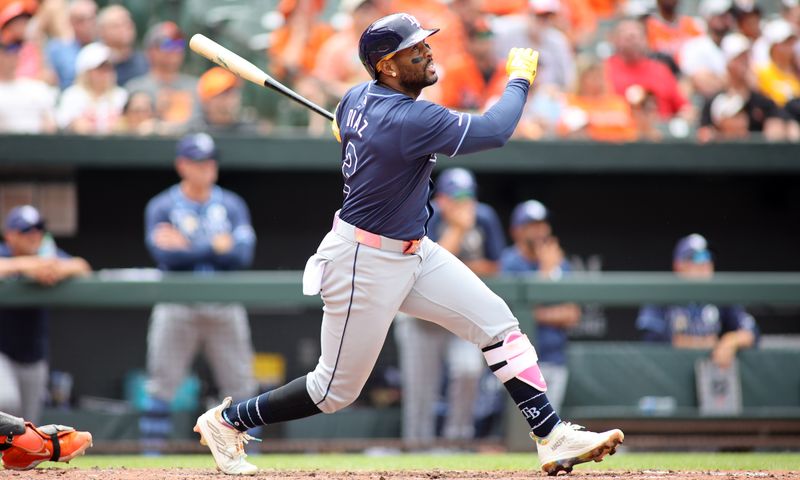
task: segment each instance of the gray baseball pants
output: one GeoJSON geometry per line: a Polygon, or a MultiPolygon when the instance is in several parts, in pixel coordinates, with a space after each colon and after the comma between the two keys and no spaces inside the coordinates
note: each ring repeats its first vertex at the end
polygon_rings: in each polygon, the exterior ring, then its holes
{"type": "Polygon", "coordinates": [[[252,369],[253,350],[246,308],[239,304],[200,304],[188,305],[168,303],[161,303],[154,306],[148,336],[147,366],[149,377],[147,389],[151,396],[168,402],[172,400],[179,386],[186,376],[197,352],[202,350],[211,369],[221,396],[230,396],[236,399],[243,399],[254,395],[257,389],[252,369]]]}
{"type": "Polygon", "coordinates": [[[352,403],[359,395],[375,364],[393,320],[398,311],[439,325],[480,348],[501,341],[506,334],[519,328],[517,320],[503,300],[495,294],[467,267],[453,255],[426,237],[422,239],[416,253],[404,255],[401,241],[384,238],[380,249],[355,242],[356,234],[354,227],[340,220],[334,230],[326,235],[314,256],[309,259],[304,274],[304,294],[314,294],[320,292],[324,303],[321,330],[321,354],[317,367],[306,378],[308,393],[322,412],[332,413],[352,403]]]}

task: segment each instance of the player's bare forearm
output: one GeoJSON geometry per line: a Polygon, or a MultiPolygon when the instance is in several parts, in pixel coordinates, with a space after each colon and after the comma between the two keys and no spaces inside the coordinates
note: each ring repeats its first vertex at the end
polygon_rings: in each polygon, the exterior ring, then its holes
{"type": "Polygon", "coordinates": [[[755,336],[750,330],[737,330],[735,331],[727,332],[721,336],[718,343],[727,344],[737,349],[749,348],[753,346],[755,342],[755,336]]]}
{"type": "Polygon", "coordinates": [[[534,317],[537,323],[558,328],[571,328],[579,323],[581,316],[580,307],[576,304],[570,303],[556,305],[540,306],[534,308],[534,317]]]}
{"type": "Polygon", "coordinates": [[[718,341],[717,336],[713,334],[701,336],[677,333],[672,336],[672,344],[675,348],[698,349],[708,349],[713,348],[718,341]]]}
{"type": "Polygon", "coordinates": [[[79,257],[75,257],[68,259],[60,259],[58,262],[58,275],[60,279],[64,279],[72,277],[76,277],[89,275],[91,272],[91,268],[87,261],[79,257]]]}

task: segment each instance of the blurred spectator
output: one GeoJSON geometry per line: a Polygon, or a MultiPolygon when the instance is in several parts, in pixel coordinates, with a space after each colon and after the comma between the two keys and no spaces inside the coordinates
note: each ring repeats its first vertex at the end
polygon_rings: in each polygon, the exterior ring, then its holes
{"type": "Polygon", "coordinates": [[[680,63],[681,72],[689,79],[694,90],[706,99],[723,88],[726,76],[726,61],[721,46],[722,40],[731,29],[733,25],[733,19],[730,13],[731,5],[731,0],[704,0],[700,5],[700,13],[706,23],[706,34],[689,39],[681,48],[680,63]]]}
{"type": "Polygon", "coordinates": [[[768,52],[769,48],[766,41],[762,36],[761,19],[762,21],[762,11],[759,5],[754,1],[751,2],[734,0],[734,5],[731,11],[735,20],[736,26],[736,30],[750,40],[752,47],[751,54],[754,68],[768,61],[769,54],[768,52]]]}
{"type": "Polygon", "coordinates": [[[597,28],[597,16],[592,8],[589,0],[561,0],[560,10],[557,12],[555,25],[567,36],[574,51],[585,45],[586,45],[592,40],[597,28]]]}
{"type": "Polygon", "coordinates": [[[625,90],[625,98],[631,106],[631,110],[637,134],[638,140],[658,141],[662,140],[667,130],[667,124],[663,122],[658,110],[658,104],[656,98],[652,93],[647,91],[639,85],[632,85],[625,90]]]}
{"type": "MultiPolygon", "coordinates": [[[[446,3],[439,0],[390,0],[388,13],[399,12],[405,12],[411,14],[423,25],[429,25],[441,29],[437,34],[426,39],[433,49],[435,61],[454,55],[461,54],[466,50],[467,34],[462,21],[454,10],[446,3]]],[[[506,58],[508,51],[503,53],[502,58],[506,58]]]]}
{"type": "MultiPolygon", "coordinates": [[[[553,236],[549,212],[543,204],[535,200],[528,200],[517,205],[511,213],[511,233],[514,244],[504,250],[500,261],[502,273],[517,275],[535,275],[540,278],[557,281],[570,271],[569,263],[565,259],[557,237],[553,236]]],[[[581,316],[580,307],[572,302],[563,304],[538,305],[533,308],[532,312],[536,327],[537,351],[540,369],[548,384],[548,398],[555,409],[560,409],[566,390],[568,377],[566,353],[567,341],[567,331],[579,323],[581,316]]]]}
{"type": "Polygon", "coordinates": [[[484,13],[495,16],[504,16],[520,14],[527,10],[528,0],[482,0],[480,3],[480,8],[484,13]]]}
{"type": "Polygon", "coordinates": [[[560,91],[567,91],[572,89],[575,81],[575,63],[572,48],[565,34],[554,26],[555,16],[559,10],[561,4],[559,0],[530,0],[528,15],[509,19],[498,19],[492,27],[495,34],[495,54],[497,58],[505,58],[512,47],[532,48],[540,52],[539,65],[536,82],[536,88],[548,85],[556,85],[560,91]]]}
{"type": "Polygon", "coordinates": [[[664,54],[671,58],[676,64],[680,64],[680,54],[682,46],[690,39],[703,34],[703,28],[693,17],[678,14],[680,0],[657,0],[657,8],[655,12],[647,17],[645,21],[648,46],[654,52],[664,54]]]}
{"type": "Polygon", "coordinates": [[[785,111],[781,109],[770,99],[751,87],[750,74],[750,41],[740,33],[733,33],[724,38],[722,44],[724,54],[727,61],[726,72],[727,81],[725,89],[707,101],[702,110],[698,135],[699,141],[707,141],[715,139],[740,139],[749,137],[751,133],[762,133],[768,141],[782,141],[796,136],[791,130],[796,130],[785,111]]]}
{"type": "Polygon", "coordinates": [[[625,4],[628,0],[588,0],[589,5],[593,10],[598,18],[601,20],[608,20],[619,15],[622,11],[625,4]]]}
{"type": "Polygon", "coordinates": [[[594,63],[583,68],[579,75],[577,93],[568,95],[566,105],[559,124],[560,135],[581,138],[587,138],[597,141],[606,141],[621,142],[637,140],[637,132],[630,106],[624,97],[609,91],[602,64],[594,63]]]}
{"type": "Polygon", "coordinates": [[[42,80],[46,82],[51,79],[47,69],[45,68],[39,43],[32,33],[33,29],[29,28],[32,23],[31,19],[37,11],[38,2],[34,0],[17,0],[7,3],[0,11],[0,43],[5,44],[20,42],[21,48],[18,58],[16,76],[42,80]]]}
{"type": "Polygon", "coordinates": [[[175,132],[185,131],[191,119],[200,117],[200,108],[197,93],[197,78],[180,72],[185,56],[186,42],[182,32],[174,22],[167,21],[153,25],[145,35],[144,42],[150,65],[149,72],[133,79],[125,84],[126,90],[148,92],[156,100],[156,116],[166,129],[175,132]]]}
{"type": "Polygon", "coordinates": [[[794,50],[797,40],[797,35],[793,30],[791,25],[783,19],[771,21],[764,29],[764,37],[768,40],[769,50],[769,61],[764,64],[756,66],[757,85],[761,92],[773,100],[777,105],[782,107],[789,101],[795,98],[800,98],[800,78],[798,74],[798,66],[795,61],[794,50]]]}
{"type": "MultiPolygon", "coordinates": [[[[754,318],[740,306],[719,306],[712,304],[696,302],[684,305],[672,305],[666,306],[646,305],[640,311],[636,323],[645,341],[670,342],[675,348],[699,348],[712,349],[711,358],[716,365],[725,368],[731,365],[738,350],[753,347],[757,342],[759,331],[754,318]]],[[[711,278],[714,272],[714,263],[705,238],[697,233],[680,239],[673,252],[673,270],[678,276],[691,280],[701,280],[711,278]]]]}
{"type": "Polygon", "coordinates": [[[762,9],[756,1],[742,1],[734,0],[732,11],[736,24],[737,30],[752,42],[755,42],[761,35],[761,31],[762,9]]]}
{"type": "Polygon", "coordinates": [[[111,59],[116,73],[118,85],[122,86],[132,79],[146,74],[149,68],[147,59],[143,53],[135,47],[136,37],[136,28],[129,11],[123,6],[115,4],[106,7],[101,10],[97,18],[99,37],[101,41],[111,49],[112,53],[111,59]]]}
{"type": "Polygon", "coordinates": [[[3,35],[0,45],[0,133],[51,133],[55,131],[56,125],[54,116],[57,91],[43,82],[34,79],[18,77],[16,72],[22,47],[21,38],[15,38],[11,35],[3,35]]]}
{"type": "Polygon", "coordinates": [[[116,84],[115,71],[110,61],[111,50],[102,43],[94,42],[82,48],[76,60],[76,72],[77,78],[75,84],[65,90],[61,96],[56,115],[57,123],[61,129],[79,134],[104,134],[111,133],[121,114],[127,98],[127,92],[116,84]]]}
{"type": "Polygon", "coordinates": [[[312,74],[317,84],[318,88],[325,96],[323,102],[336,104],[354,84],[371,80],[369,75],[359,59],[358,50],[358,44],[360,36],[372,22],[384,15],[381,5],[382,0],[343,0],[340,5],[341,11],[348,14],[351,18],[351,23],[346,27],[326,40],[321,47],[317,56],[312,74]]]}
{"type": "Polygon", "coordinates": [[[268,56],[270,70],[275,77],[291,85],[298,79],[304,78],[312,73],[321,47],[334,32],[331,26],[324,22],[320,17],[324,4],[324,0],[281,0],[277,7],[284,19],[284,24],[272,33],[268,56]]]}
{"type": "Polygon", "coordinates": [[[243,115],[241,96],[241,81],[236,75],[220,67],[213,67],[202,75],[198,82],[198,92],[203,112],[202,117],[198,119],[191,125],[190,130],[197,131],[205,131],[211,133],[258,133],[258,125],[254,119],[246,120],[243,115]]]}
{"type": "Polygon", "coordinates": [[[781,17],[793,26],[795,33],[800,32],[800,0],[781,0],[781,17]]]}
{"type": "Polygon", "coordinates": [[[520,122],[514,133],[515,137],[535,140],[545,138],[554,138],[557,134],[559,123],[562,117],[566,103],[566,94],[554,84],[547,84],[534,89],[532,96],[525,105],[520,122]]]}
{"type": "Polygon", "coordinates": [[[57,38],[50,39],[46,46],[47,57],[57,76],[60,89],[65,89],[73,83],[75,78],[75,61],[81,48],[95,40],[97,33],[97,24],[96,20],[97,6],[94,0],[73,0],[69,6],[69,20],[73,34],[68,38],[61,39],[57,38]]]}
{"type": "Polygon", "coordinates": [[[499,97],[508,81],[504,63],[497,58],[493,46],[493,33],[485,23],[469,29],[467,51],[440,59],[436,57],[442,72],[438,84],[439,94],[438,103],[449,108],[464,110],[481,110],[489,99],[499,97]]]}
{"type": "MultiPolygon", "coordinates": [[[[398,346],[403,388],[403,439],[411,446],[422,447],[434,441],[436,429],[435,411],[443,376],[442,365],[447,367],[446,410],[443,436],[448,439],[469,439],[474,437],[473,411],[481,376],[486,369],[481,351],[471,343],[456,336],[438,325],[399,313],[395,321],[395,333],[398,346]]],[[[494,210],[488,205],[477,201],[477,186],[473,173],[461,168],[452,168],[442,172],[437,179],[434,212],[428,227],[430,238],[463,261],[474,273],[484,276],[495,275],[499,269],[499,259],[505,243],[501,224],[494,210]]]]}
{"type": "MultiPolygon", "coordinates": [[[[45,399],[48,373],[48,315],[46,309],[33,307],[0,308],[0,401],[0,410],[24,417],[30,421],[37,422],[45,399]]],[[[4,243],[0,243],[0,278],[28,278],[48,288],[68,278],[86,275],[91,271],[89,264],[81,258],[72,257],[56,246],[51,236],[46,230],[45,223],[37,209],[29,205],[12,208],[5,218],[4,243]]]]}
{"type": "Polygon", "coordinates": [[[668,119],[680,113],[690,117],[689,105],[680,90],[677,81],[667,66],[660,62],[647,57],[647,47],[644,28],[639,22],[632,20],[623,20],[617,25],[613,36],[615,53],[606,60],[606,73],[615,92],[620,95],[626,95],[626,90],[633,85],[638,85],[655,97],[662,119],[668,119]]]}
{"type": "Polygon", "coordinates": [[[160,125],[158,121],[155,117],[155,103],[153,98],[148,92],[130,92],[123,108],[121,116],[117,122],[114,129],[114,133],[120,134],[139,135],[152,135],[161,133],[160,125]]]}
{"type": "MultiPolygon", "coordinates": [[[[175,166],[181,181],[148,201],[145,213],[146,247],[162,271],[185,271],[205,275],[218,271],[244,270],[252,264],[256,240],[247,206],[241,197],[217,185],[219,155],[213,139],[205,133],[185,135],[177,144],[175,166]]],[[[253,374],[253,351],[247,312],[243,305],[234,303],[198,303],[193,304],[159,303],[153,307],[147,339],[147,359],[149,404],[140,422],[140,429],[147,448],[157,450],[171,433],[170,403],[189,370],[197,352],[202,349],[211,368],[220,396],[241,400],[253,396],[257,387],[253,374]]]]}

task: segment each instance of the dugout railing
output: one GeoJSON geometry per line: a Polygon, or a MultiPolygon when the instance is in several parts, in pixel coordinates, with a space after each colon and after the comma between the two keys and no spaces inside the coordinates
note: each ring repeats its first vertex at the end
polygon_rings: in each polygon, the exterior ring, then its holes
{"type": "MultiPolygon", "coordinates": [[[[739,354],[744,409],[739,416],[702,416],[698,410],[694,382],[694,362],[708,351],[678,351],[665,346],[628,342],[573,342],[569,347],[570,381],[564,408],[565,415],[595,429],[619,423],[631,434],[629,443],[642,448],[749,448],[800,448],[800,350],[795,347],[759,349],[739,354]],[[673,397],[674,408],[667,412],[643,411],[639,402],[644,396],[673,397]]],[[[315,310],[322,306],[319,297],[302,296],[300,285],[301,271],[267,271],[230,273],[198,277],[190,274],[162,274],[152,270],[105,270],[84,279],[72,280],[48,289],[29,282],[9,280],[0,282],[0,307],[43,306],[58,310],[146,308],[159,301],[192,302],[241,302],[252,309],[315,310]]],[[[574,275],[557,282],[536,279],[494,279],[486,282],[509,303],[526,331],[532,333],[531,305],[565,301],[612,306],[636,306],[645,303],[677,303],[697,301],[754,306],[795,307],[800,305],[800,273],[720,273],[708,281],[686,281],[665,272],[617,272],[574,275]]],[[[282,432],[289,443],[315,436],[340,438],[367,435],[383,436],[395,428],[369,426],[378,419],[390,423],[399,419],[396,411],[382,416],[363,410],[333,416],[311,417],[282,432]]],[[[526,449],[522,422],[509,422],[507,446],[526,449]]],[[[113,330],[115,319],[108,318],[108,328],[113,330]]],[[[78,418],[91,421],[87,415],[77,412],[78,418]]],[[[93,332],[100,342],[102,332],[93,332]]],[[[62,348],[56,341],[53,348],[62,348]]]]}

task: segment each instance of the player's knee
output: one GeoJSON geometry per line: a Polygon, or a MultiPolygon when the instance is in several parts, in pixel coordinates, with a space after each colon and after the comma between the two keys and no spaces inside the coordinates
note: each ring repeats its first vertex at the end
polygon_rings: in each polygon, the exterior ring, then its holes
{"type": "Polygon", "coordinates": [[[339,392],[332,389],[318,406],[322,412],[327,414],[334,413],[345,408],[351,404],[357,399],[360,392],[339,392]]]}

